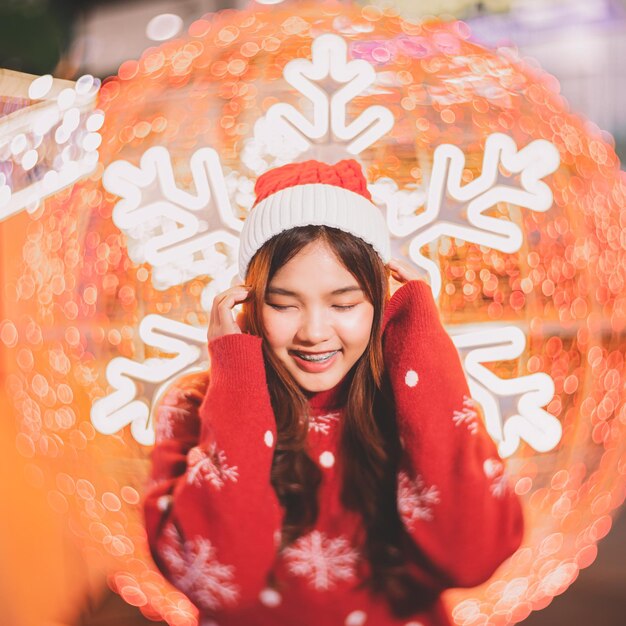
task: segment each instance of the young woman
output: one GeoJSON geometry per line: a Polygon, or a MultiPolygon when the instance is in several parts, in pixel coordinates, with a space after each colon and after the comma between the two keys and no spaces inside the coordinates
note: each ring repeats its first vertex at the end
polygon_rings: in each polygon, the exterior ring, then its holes
{"type": "Polygon", "coordinates": [[[178,379],[162,399],[157,412],[157,442],[153,452],[153,484],[144,501],[147,533],[154,560],[166,577],[198,607],[204,626],[437,626],[450,623],[440,596],[446,588],[475,586],[487,580],[522,541],[523,521],[519,500],[508,486],[498,454],[471,400],[457,352],[441,324],[429,287],[403,265],[389,258],[389,241],[382,215],[371,202],[360,167],[352,160],[331,166],[312,161],[277,168],[258,178],[257,202],[241,233],[240,271],[245,281],[215,297],[209,323],[210,372],[178,379]],[[389,275],[402,285],[390,298],[389,275]],[[243,312],[235,321],[233,307],[243,302],[243,312]]]}

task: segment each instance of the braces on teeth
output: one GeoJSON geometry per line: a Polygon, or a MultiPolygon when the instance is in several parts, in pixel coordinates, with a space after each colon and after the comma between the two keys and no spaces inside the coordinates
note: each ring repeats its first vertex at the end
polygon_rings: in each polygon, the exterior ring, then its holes
{"type": "Polygon", "coordinates": [[[303,353],[297,352],[296,353],[299,357],[305,360],[310,361],[314,361],[319,362],[327,360],[333,356],[337,351],[334,351],[320,356],[316,355],[317,356],[309,355],[304,355],[303,353]]]}

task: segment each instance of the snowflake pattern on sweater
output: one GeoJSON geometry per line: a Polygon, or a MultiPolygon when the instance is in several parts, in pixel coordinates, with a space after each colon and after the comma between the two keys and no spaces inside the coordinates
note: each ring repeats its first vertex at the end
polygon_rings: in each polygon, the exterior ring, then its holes
{"type": "Polygon", "coordinates": [[[463,396],[463,406],[461,410],[455,410],[452,418],[455,425],[458,426],[465,424],[469,432],[473,435],[478,432],[478,414],[474,400],[467,396],[463,396]]]}
{"type": "Polygon", "coordinates": [[[332,426],[338,422],[340,413],[335,411],[323,414],[310,416],[309,419],[308,428],[309,432],[317,432],[324,435],[328,435],[332,426]]]}
{"type": "Polygon", "coordinates": [[[197,446],[191,449],[187,455],[188,472],[187,477],[187,481],[191,484],[200,485],[202,481],[206,481],[218,490],[222,488],[227,481],[237,482],[238,476],[237,466],[228,466],[225,451],[217,449],[217,445],[213,442],[209,448],[208,452],[197,446]]]}
{"type": "Polygon", "coordinates": [[[174,525],[170,523],[165,528],[159,547],[159,553],[168,568],[173,584],[180,589],[201,609],[216,610],[235,603],[239,595],[239,588],[234,582],[234,566],[221,564],[215,557],[215,549],[208,538],[197,537],[183,542],[174,525]]]}
{"type": "Polygon", "coordinates": [[[412,527],[416,520],[432,521],[433,517],[433,507],[438,504],[440,500],[440,496],[438,488],[433,485],[427,486],[422,477],[418,475],[412,480],[406,472],[401,470],[398,472],[397,491],[398,510],[406,526],[412,527]]]}
{"type": "Polygon", "coordinates": [[[499,459],[491,458],[484,461],[483,468],[486,476],[491,482],[490,487],[490,491],[494,497],[500,498],[503,497],[508,489],[508,479],[504,471],[504,464],[499,459]]]}
{"type": "Polygon", "coordinates": [[[358,552],[352,548],[348,540],[344,537],[337,537],[329,538],[323,533],[315,530],[296,540],[294,544],[284,550],[284,557],[289,571],[298,576],[303,576],[307,578],[311,586],[317,590],[326,590],[335,586],[338,581],[353,581],[355,573],[355,568],[358,558],[358,552]]]}
{"type": "Polygon", "coordinates": [[[169,406],[159,406],[157,413],[155,437],[156,442],[159,443],[167,439],[171,439],[175,438],[174,429],[176,422],[181,422],[189,415],[189,411],[181,407],[169,406]]]}

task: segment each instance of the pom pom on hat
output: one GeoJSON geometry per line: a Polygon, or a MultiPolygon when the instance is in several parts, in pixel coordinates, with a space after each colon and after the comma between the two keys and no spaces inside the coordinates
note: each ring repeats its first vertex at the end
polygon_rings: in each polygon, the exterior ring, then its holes
{"type": "Polygon", "coordinates": [[[323,225],[336,228],[357,236],[371,245],[385,263],[390,260],[390,241],[385,219],[382,213],[372,202],[361,167],[357,161],[350,159],[330,165],[314,160],[289,164],[273,169],[261,175],[255,184],[256,202],[244,224],[240,238],[239,269],[240,277],[245,280],[249,263],[258,249],[271,238],[281,232],[298,226],[323,225]]]}

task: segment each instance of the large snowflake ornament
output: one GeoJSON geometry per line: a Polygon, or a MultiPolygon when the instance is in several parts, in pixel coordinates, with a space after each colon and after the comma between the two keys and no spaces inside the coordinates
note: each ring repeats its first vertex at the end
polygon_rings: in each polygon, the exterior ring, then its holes
{"type": "Polygon", "coordinates": [[[157,146],[148,149],[141,157],[140,168],[124,160],[114,161],[105,169],[102,182],[107,190],[121,197],[113,211],[113,222],[126,235],[129,256],[136,263],[149,263],[152,267],[152,283],[156,289],[164,290],[176,285],[181,285],[199,276],[208,276],[213,278],[208,291],[202,296],[202,303],[209,309],[213,295],[228,287],[237,272],[238,236],[243,224],[233,214],[219,157],[216,151],[207,147],[199,149],[192,154],[189,163],[196,193],[190,193],[177,186],[170,154],[166,147],[157,146]]]}
{"type": "Polygon", "coordinates": [[[315,530],[297,540],[293,545],[286,548],[283,553],[289,571],[295,575],[305,577],[313,588],[319,591],[332,589],[340,581],[351,582],[354,578],[356,565],[359,555],[346,538],[341,536],[332,538],[327,537],[325,533],[315,530]]]}
{"type": "Polygon", "coordinates": [[[200,369],[205,353],[206,329],[196,327],[158,315],[148,315],[141,322],[139,328],[140,338],[147,344],[174,357],[152,358],[139,362],[123,357],[117,357],[110,361],[106,369],[106,378],[112,390],[103,397],[93,402],[91,410],[91,420],[97,431],[106,434],[115,434],[130,423],[132,436],[142,445],[153,445],[155,440],[155,431],[150,418],[152,402],[148,399],[159,396],[159,389],[164,389],[172,379],[195,368],[200,369]],[[140,381],[145,388],[140,391],[136,381],[140,381]]]}
{"type": "Polygon", "coordinates": [[[291,104],[275,103],[255,125],[255,136],[253,142],[248,144],[243,154],[243,162],[257,174],[271,167],[302,158],[302,154],[310,150],[318,157],[332,158],[343,150],[347,156],[356,155],[366,149],[391,130],[394,124],[394,116],[388,108],[380,105],[372,105],[354,119],[348,122],[347,109],[354,98],[362,94],[373,85],[376,75],[374,67],[363,59],[348,61],[348,45],[343,38],[335,34],[323,34],[314,39],[311,53],[312,59],[295,59],[286,64],[283,77],[312,108],[311,118],[291,104]],[[325,144],[330,151],[324,152],[319,144],[325,144]]]}
{"type": "Polygon", "coordinates": [[[238,585],[234,582],[234,566],[221,564],[216,558],[216,550],[208,538],[198,537],[183,541],[173,523],[169,522],[164,531],[157,551],[170,573],[173,584],[180,589],[201,609],[215,611],[235,604],[239,598],[240,592],[238,585]]]}
{"type": "Polygon", "coordinates": [[[394,190],[385,179],[379,183],[376,192],[385,199],[387,210],[387,221],[390,232],[397,237],[410,237],[409,256],[416,265],[427,272],[434,297],[438,296],[441,289],[440,265],[422,253],[422,248],[444,235],[509,253],[517,251],[522,246],[523,236],[519,225],[510,220],[488,215],[488,211],[502,202],[544,213],[552,206],[552,190],[542,179],[557,170],[560,162],[559,153],[553,144],[545,140],[536,140],[519,150],[512,138],[502,133],[493,133],[486,140],[481,174],[475,179],[463,185],[465,156],[459,148],[450,144],[439,145],[435,150],[427,188],[394,190]],[[415,215],[415,212],[425,200],[425,210],[415,215]],[[518,175],[519,184],[511,180],[518,175]],[[410,204],[415,201],[412,211],[410,204]]]}
{"type": "Polygon", "coordinates": [[[516,451],[522,439],[538,452],[548,451],[556,446],[560,440],[562,432],[561,422],[543,408],[554,397],[554,383],[550,376],[544,373],[537,373],[503,380],[483,364],[520,358],[526,346],[526,337],[521,329],[515,326],[495,326],[488,328],[486,324],[483,329],[454,334],[452,338],[461,355],[472,398],[483,407],[487,430],[494,440],[499,442],[498,450],[501,457],[508,457],[516,451]]]}

